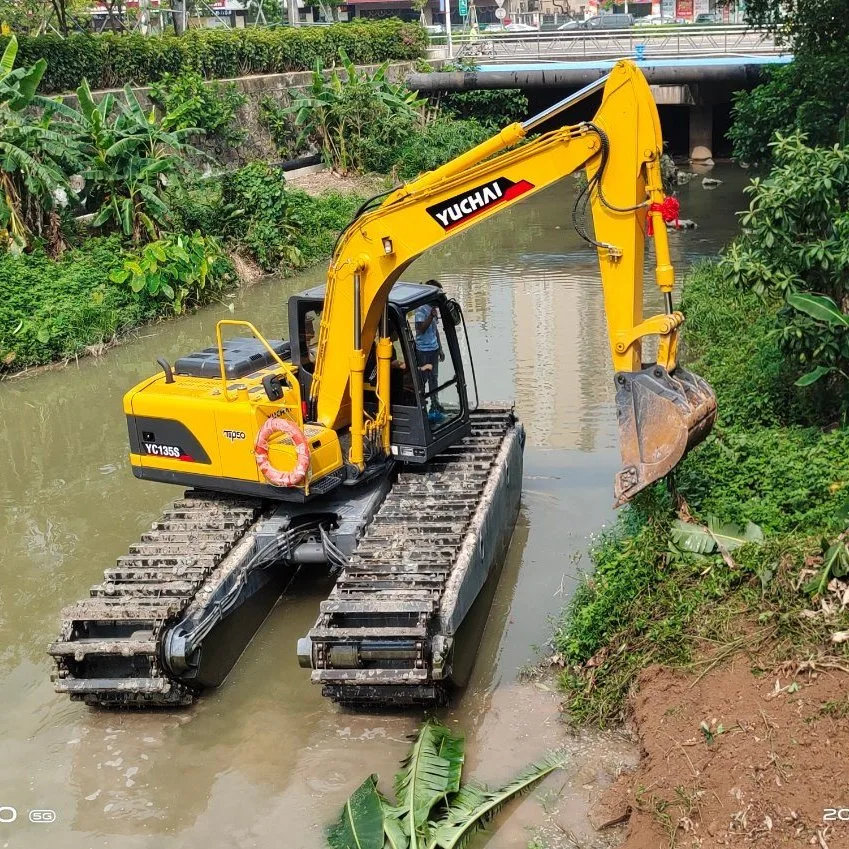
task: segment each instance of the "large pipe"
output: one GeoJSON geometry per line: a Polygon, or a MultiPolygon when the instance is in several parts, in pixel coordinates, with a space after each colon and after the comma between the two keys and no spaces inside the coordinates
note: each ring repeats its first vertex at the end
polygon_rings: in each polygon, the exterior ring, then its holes
{"type": "MultiPolygon", "coordinates": [[[[553,69],[498,71],[468,71],[421,73],[410,73],[406,79],[407,85],[418,92],[457,91],[488,89],[507,89],[592,87],[609,73],[609,68],[573,68],[553,69]]],[[[640,68],[651,84],[666,85],[684,85],[694,83],[721,83],[728,86],[731,90],[756,84],[759,80],[764,66],[759,64],[702,66],[655,66],[640,63],[640,68]]]]}

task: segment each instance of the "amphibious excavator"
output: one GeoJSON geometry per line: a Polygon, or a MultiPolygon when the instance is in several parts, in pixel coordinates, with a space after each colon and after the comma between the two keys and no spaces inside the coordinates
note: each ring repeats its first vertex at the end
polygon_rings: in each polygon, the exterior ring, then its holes
{"type": "Polygon", "coordinates": [[[665,224],[676,217],[676,203],[662,192],[660,120],[649,87],[636,65],[623,60],[610,74],[523,123],[516,123],[434,171],[364,204],[335,245],[325,284],[289,299],[289,341],[268,340],[248,321],[219,321],[215,346],[177,359],[131,389],[124,398],[133,474],[139,478],[189,487],[84,599],[65,611],[60,636],[51,646],[56,690],[105,707],[188,705],[205,688],[220,683],[297,570],[335,570],[336,584],[317,612],[316,624],[297,644],[298,659],[327,696],[348,706],[440,703],[457,682],[461,646],[476,648],[460,628],[489,577],[496,576],[518,514],[524,433],[509,404],[478,404],[461,306],[434,285],[402,282],[403,271],[423,252],[581,169],[587,174],[572,211],[573,225],[598,254],[612,358],[623,467],[615,479],[617,505],[668,473],[712,427],[716,406],[711,387],[676,363],[682,314],[672,309],[673,274],[665,224]],[[643,318],[643,266],[646,235],[652,235],[665,313],[643,318]],[[593,120],[528,137],[571,105],[603,89],[601,104],[593,120]],[[643,363],[642,342],[658,337],[655,361],[643,363]],[[588,205],[593,213],[594,235],[583,224],[588,205]]]}

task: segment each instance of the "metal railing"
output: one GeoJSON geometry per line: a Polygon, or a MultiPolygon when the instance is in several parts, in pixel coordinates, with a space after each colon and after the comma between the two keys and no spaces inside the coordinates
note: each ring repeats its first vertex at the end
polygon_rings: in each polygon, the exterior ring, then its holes
{"type": "Polygon", "coordinates": [[[455,57],[512,60],[527,59],[560,60],[611,59],[626,56],[636,56],[641,59],[687,57],[708,57],[759,54],[776,54],[785,52],[768,32],[741,25],[718,25],[698,27],[690,25],[671,27],[637,27],[623,30],[503,33],[455,33],[453,39],[455,57]]]}

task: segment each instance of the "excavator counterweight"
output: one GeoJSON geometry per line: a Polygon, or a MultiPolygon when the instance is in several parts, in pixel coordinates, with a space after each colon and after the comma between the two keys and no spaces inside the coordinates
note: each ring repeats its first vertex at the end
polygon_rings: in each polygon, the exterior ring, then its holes
{"type": "Polygon", "coordinates": [[[472,608],[486,604],[511,537],[520,504],[524,433],[510,403],[478,404],[474,373],[460,352],[470,351],[462,309],[436,282],[408,283],[401,276],[423,252],[583,168],[587,177],[571,212],[576,231],[595,253],[599,264],[615,386],[623,467],[614,481],[617,506],[669,472],[711,430],[716,412],[715,394],[705,381],[677,364],[678,335],[685,317],[672,306],[674,279],[665,224],[677,215],[677,202],[664,196],[660,168],[663,147],[657,110],[645,79],[634,64],[623,60],[609,75],[523,123],[516,123],[434,171],[365,204],[337,242],[325,284],[289,298],[289,340],[267,340],[248,321],[219,321],[216,345],[176,360],[129,391],[123,400],[135,477],[191,487],[83,600],[67,610],[59,637],[52,646],[57,690],[91,704],[116,707],[188,705],[203,688],[218,685],[298,570],[333,570],[337,582],[296,654],[326,696],[349,705],[442,703],[463,679],[477,639],[469,633],[472,608]],[[604,89],[594,120],[527,137],[571,105],[604,89]],[[643,317],[643,269],[647,236],[653,235],[656,283],[664,299],[664,313],[643,317]],[[650,337],[658,346],[652,362],[643,361],[643,342],[650,337]],[[587,209],[592,212],[593,234],[583,222],[587,209]]]}

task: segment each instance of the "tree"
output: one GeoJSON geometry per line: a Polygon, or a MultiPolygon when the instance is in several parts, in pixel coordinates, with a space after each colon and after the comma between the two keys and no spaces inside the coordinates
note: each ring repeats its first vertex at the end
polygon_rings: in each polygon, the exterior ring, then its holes
{"type": "Polygon", "coordinates": [[[85,13],[90,4],[85,0],[0,0],[0,22],[5,22],[15,32],[26,34],[39,32],[49,21],[64,36],[78,25],[77,16],[85,13]]]}
{"type": "Polygon", "coordinates": [[[753,25],[767,28],[777,35],[779,39],[793,48],[795,53],[835,52],[849,52],[849,17],[846,0],[746,0],[746,20],[753,25]]]}
{"type": "Polygon", "coordinates": [[[849,63],[849,17],[846,0],[749,0],[746,5],[747,20],[753,25],[766,27],[794,52],[795,62],[769,71],[765,82],[750,92],[741,92],[735,95],[732,126],[729,133],[736,157],[746,162],[768,162],[771,158],[770,145],[777,133],[788,135],[796,131],[804,132],[810,145],[831,146],[842,138],[841,124],[849,123],[849,82],[845,70],[849,63]]]}

